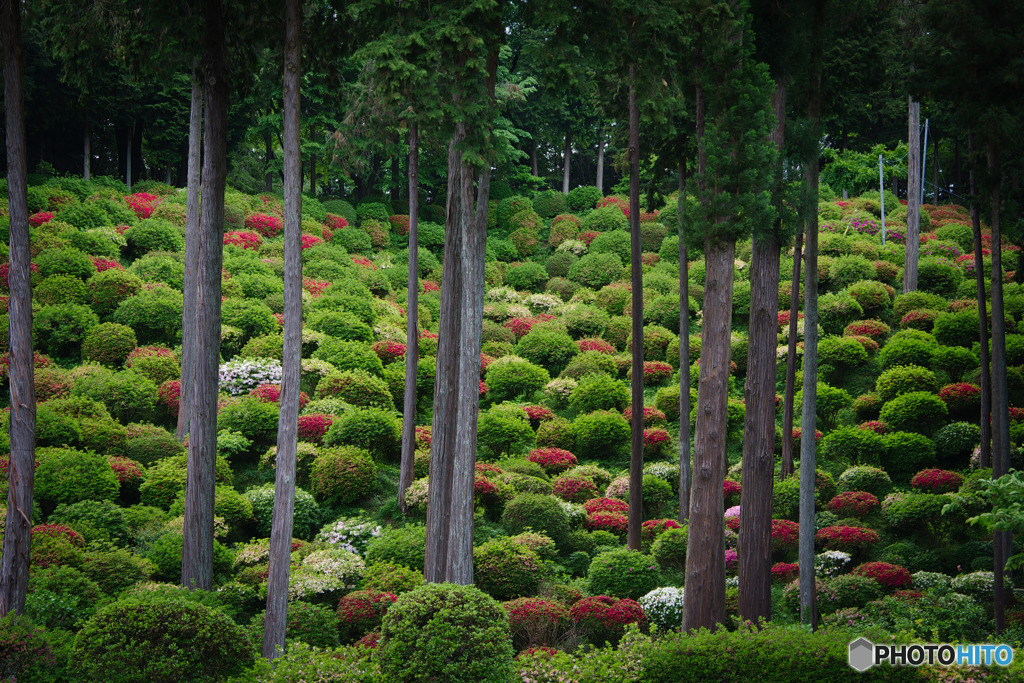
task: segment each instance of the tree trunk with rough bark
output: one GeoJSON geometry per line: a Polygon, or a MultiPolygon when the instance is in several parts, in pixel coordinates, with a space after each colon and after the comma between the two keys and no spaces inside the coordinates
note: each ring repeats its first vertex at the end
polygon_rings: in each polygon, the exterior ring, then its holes
{"type": "Polygon", "coordinates": [[[908,177],[906,249],[905,255],[903,289],[904,293],[917,290],[919,249],[921,185],[922,181],[921,166],[921,154],[919,120],[920,114],[920,103],[908,97],[908,177]]]}
{"type": "Polygon", "coordinates": [[[182,442],[189,430],[192,376],[188,369],[193,367],[195,332],[193,325],[196,297],[196,275],[198,271],[199,250],[198,252],[201,169],[202,121],[203,93],[202,82],[197,74],[193,73],[191,96],[186,198],[186,242],[183,305],[182,368],[187,369],[181,373],[176,436],[182,442]]]}
{"type": "Polygon", "coordinates": [[[263,657],[272,660],[284,653],[289,575],[295,501],[295,486],[302,334],[301,194],[300,155],[301,5],[301,0],[287,0],[285,7],[284,73],[283,80],[283,125],[285,182],[284,187],[284,325],[282,379],[279,415],[273,513],[270,546],[267,602],[262,651],[263,657]]]}
{"type": "Polygon", "coordinates": [[[595,184],[603,194],[604,176],[604,161],[606,142],[604,139],[602,129],[598,144],[597,156],[596,179],[595,184]]]}
{"type": "Polygon", "coordinates": [[[192,323],[196,335],[192,368],[192,397],[187,472],[182,570],[182,584],[189,588],[211,589],[212,569],[218,377],[221,317],[221,279],[223,256],[222,234],[226,172],[226,141],[229,88],[226,63],[224,14],[220,0],[210,0],[205,9],[204,58],[204,107],[205,111],[204,156],[198,249],[195,314],[192,323]]]}
{"type": "Polygon", "coordinates": [[[643,409],[644,374],[643,369],[644,356],[643,337],[643,291],[640,231],[639,180],[639,111],[635,94],[636,64],[631,64],[629,68],[630,85],[629,94],[629,158],[630,170],[629,203],[632,321],[632,330],[631,429],[629,504],[627,547],[639,551],[641,543],[641,527],[643,520],[643,432],[644,428],[643,409]]]}
{"type": "Polygon", "coordinates": [[[563,162],[563,177],[562,188],[563,194],[568,194],[570,189],[570,168],[572,151],[571,142],[571,131],[566,133],[563,162]]]}
{"type": "Polygon", "coordinates": [[[87,181],[91,180],[91,135],[90,122],[86,120],[83,127],[83,179],[87,181]]]}
{"type": "Polygon", "coordinates": [[[979,322],[979,350],[981,375],[980,379],[981,395],[980,428],[980,468],[991,468],[992,436],[991,414],[992,410],[992,388],[987,313],[987,298],[984,267],[976,266],[983,263],[983,249],[980,217],[977,178],[975,170],[975,149],[973,132],[968,132],[968,156],[970,160],[969,183],[971,198],[971,218],[974,241],[975,273],[979,322]]]}
{"type": "Polygon", "coordinates": [[[9,320],[10,458],[7,476],[9,487],[0,572],[0,615],[24,613],[29,576],[35,458],[36,401],[34,379],[30,269],[30,238],[28,217],[26,136],[24,114],[24,53],[22,48],[20,2],[5,0],[2,5],[2,22],[0,37],[3,46],[7,168],[9,207],[9,320]]]}
{"type": "Polygon", "coordinates": [[[803,230],[801,229],[796,236],[791,283],[790,318],[788,329],[789,337],[788,342],[785,386],[782,453],[780,469],[780,479],[785,479],[794,473],[793,454],[794,405],[795,395],[797,338],[799,311],[799,298],[803,252],[803,230]]]}
{"type": "Polygon", "coordinates": [[[418,297],[419,289],[418,266],[418,158],[419,144],[417,123],[411,123],[409,129],[408,187],[409,197],[409,231],[407,323],[406,338],[402,445],[398,494],[399,507],[404,513],[407,509],[404,495],[414,478],[415,434],[415,423],[417,400],[416,382],[418,358],[418,297]]]}
{"type": "Polygon", "coordinates": [[[678,521],[682,523],[688,520],[692,477],[691,450],[691,438],[689,425],[690,405],[689,312],[688,258],[683,221],[685,196],[685,160],[680,160],[679,165],[679,191],[677,203],[678,243],[680,294],[680,346],[679,350],[680,374],[680,425],[679,430],[680,452],[679,506],[678,521]]]}

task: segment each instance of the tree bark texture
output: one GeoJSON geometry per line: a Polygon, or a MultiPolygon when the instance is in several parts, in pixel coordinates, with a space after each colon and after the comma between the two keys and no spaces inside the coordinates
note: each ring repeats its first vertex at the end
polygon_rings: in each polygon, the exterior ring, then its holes
{"type": "Polygon", "coordinates": [[[572,151],[571,142],[572,136],[570,131],[566,133],[563,163],[563,177],[562,188],[563,194],[568,194],[570,189],[570,168],[572,151]]]}
{"type": "Polygon", "coordinates": [[[229,89],[226,65],[223,10],[220,0],[210,0],[205,10],[204,59],[204,161],[197,262],[195,315],[191,324],[196,334],[192,369],[192,398],[187,473],[182,571],[182,584],[190,588],[209,589],[212,585],[212,568],[218,378],[221,317],[221,279],[223,256],[222,234],[226,172],[226,137],[229,89]]]}
{"type": "Polygon", "coordinates": [[[917,290],[917,269],[919,253],[920,215],[920,202],[922,186],[920,129],[919,125],[920,111],[920,103],[908,97],[908,156],[907,223],[903,289],[904,293],[917,290]]]}
{"type": "Polygon", "coordinates": [[[794,473],[793,457],[793,440],[797,342],[801,270],[803,255],[803,229],[796,234],[791,283],[790,313],[785,386],[782,452],[780,471],[780,479],[785,479],[794,473]]]}
{"type": "Polygon", "coordinates": [[[301,192],[300,131],[301,28],[301,0],[288,0],[285,4],[285,24],[283,98],[284,182],[284,324],[282,382],[278,428],[274,499],[270,547],[267,602],[262,651],[263,657],[272,660],[284,653],[285,644],[289,573],[295,501],[295,486],[302,334],[301,192]]]}
{"type": "Polygon", "coordinates": [[[975,273],[979,322],[981,401],[980,424],[981,429],[980,450],[980,467],[985,468],[991,467],[992,439],[992,425],[990,416],[992,412],[992,388],[987,313],[987,298],[984,267],[977,264],[983,264],[983,249],[980,216],[977,177],[975,170],[976,159],[973,132],[968,132],[968,156],[970,160],[969,183],[971,198],[971,218],[974,241],[975,273]]]}
{"type": "Polygon", "coordinates": [[[679,507],[678,520],[681,524],[688,519],[692,476],[691,458],[691,438],[689,425],[690,405],[689,312],[688,257],[683,220],[685,196],[685,160],[680,160],[679,165],[679,193],[677,203],[678,243],[680,293],[680,343],[679,347],[680,377],[680,423],[679,430],[680,452],[679,507]]]}
{"type": "Polygon", "coordinates": [[[632,319],[632,333],[631,428],[629,504],[627,547],[639,551],[641,543],[641,527],[643,520],[643,492],[642,488],[643,468],[644,392],[643,299],[642,266],[641,257],[639,187],[639,114],[635,90],[636,65],[632,63],[629,68],[630,79],[629,100],[629,154],[630,174],[629,207],[632,319]]]}
{"type": "MultiPolygon", "coordinates": [[[[188,369],[193,367],[195,337],[196,331],[193,325],[195,314],[196,290],[196,274],[198,270],[198,260],[201,163],[203,88],[199,75],[193,73],[191,97],[186,196],[186,244],[183,305],[182,368],[188,369]]],[[[181,372],[178,415],[175,434],[179,440],[183,440],[189,429],[192,377],[190,371],[181,372]]]]}
{"type": "Polygon", "coordinates": [[[89,181],[91,177],[91,133],[89,121],[85,120],[83,128],[83,179],[89,181]]]}
{"type": "Polygon", "coordinates": [[[418,297],[419,289],[418,264],[418,125],[411,122],[409,129],[408,188],[409,197],[408,286],[404,391],[402,444],[398,493],[399,509],[406,512],[405,493],[414,479],[415,433],[415,421],[417,401],[416,383],[418,358],[418,297]]]}
{"type": "Polygon", "coordinates": [[[30,268],[30,242],[27,199],[27,161],[24,110],[24,56],[21,39],[20,3],[13,0],[3,0],[0,39],[3,45],[4,73],[4,105],[6,120],[7,175],[9,199],[9,316],[10,462],[8,470],[9,487],[0,572],[0,615],[24,613],[29,575],[35,457],[34,456],[36,417],[34,378],[30,268]]]}
{"type": "Polygon", "coordinates": [[[603,130],[602,128],[598,143],[596,169],[596,179],[595,184],[603,194],[604,176],[604,160],[606,144],[603,135],[603,130]]]}

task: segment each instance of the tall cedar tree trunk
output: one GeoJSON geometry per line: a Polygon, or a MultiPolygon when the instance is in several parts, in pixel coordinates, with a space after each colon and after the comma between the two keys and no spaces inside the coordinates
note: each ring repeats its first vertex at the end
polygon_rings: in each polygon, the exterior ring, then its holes
{"type": "MultiPolygon", "coordinates": [[[[703,627],[713,629],[725,622],[725,586],[723,488],[726,442],[727,391],[731,350],[730,345],[735,240],[719,241],[710,236],[705,239],[705,285],[696,424],[688,542],[685,572],[689,595],[698,597],[684,602],[683,630],[690,631],[703,627]]],[[[695,104],[699,183],[699,201],[706,202],[710,191],[704,178],[707,168],[705,129],[707,106],[705,91],[699,80],[704,61],[698,53],[695,66],[698,76],[695,104]]]]}
{"type": "Polygon", "coordinates": [[[562,188],[563,194],[568,194],[570,189],[570,169],[572,149],[571,144],[571,131],[566,133],[563,163],[563,177],[562,188]]]}
{"type": "MultiPolygon", "coordinates": [[[[200,197],[203,91],[200,76],[194,72],[192,82],[188,152],[186,203],[186,244],[183,307],[183,327],[182,368],[188,369],[193,367],[195,335],[194,321],[196,296],[196,278],[199,256],[198,246],[200,197]]],[[[190,371],[181,372],[176,435],[179,440],[183,440],[189,429],[192,378],[190,371]]]]}
{"type": "Polygon", "coordinates": [[[418,292],[419,288],[418,267],[418,125],[411,122],[409,129],[408,183],[409,205],[407,316],[402,444],[398,497],[399,509],[406,512],[405,493],[414,479],[415,423],[417,400],[416,384],[418,359],[418,292]]]}
{"type": "Polygon", "coordinates": [[[3,13],[0,37],[3,45],[6,128],[7,175],[9,199],[9,317],[10,461],[8,471],[7,511],[0,569],[0,615],[24,612],[29,577],[31,520],[33,501],[36,406],[34,378],[30,270],[30,243],[27,200],[27,163],[24,112],[24,55],[21,42],[20,3],[13,0],[3,2],[3,13]]]}
{"type": "Polygon", "coordinates": [[[202,197],[198,243],[195,314],[191,326],[195,333],[194,360],[192,364],[191,413],[187,473],[182,570],[182,584],[188,588],[210,589],[212,585],[212,569],[218,377],[221,316],[221,277],[223,257],[222,231],[226,174],[226,138],[229,89],[225,56],[225,29],[221,0],[210,0],[205,10],[204,57],[204,167],[202,173],[202,197]]]}
{"type": "Polygon", "coordinates": [[[531,138],[530,145],[530,153],[531,171],[534,176],[538,176],[539,174],[537,147],[537,143],[535,138],[531,138]]]}
{"type": "Polygon", "coordinates": [[[908,97],[908,159],[907,222],[903,288],[904,293],[917,290],[920,223],[920,205],[922,177],[921,170],[921,150],[919,120],[920,114],[920,103],[908,97]]]}
{"type": "MultiPolygon", "coordinates": [[[[805,184],[807,195],[805,206],[805,287],[804,302],[805,326],[803,368],[802,436],[801,440],[798,560],[801,624],[815,630],[818,623],[814,569],[815,517],[815,494],[816,474],[815,468],[818,353],[818,214],[817,210],[819,179],[818,151],[816,146],[805,164],[805,184]]],[[[816,2],[812,29],[807,118],[814,131],[820,124],[820,110],[824,15],[826,2],[816,2]]]]}
{"type": "Polygon", "coordinates": [[[933,135],[933,177],[934,199],[934,203],[937,207],[940,199],[939,176],[939,145],[937,135],[933,135]]]}
{"type": "Polygon", "coordinates": [[[788,340],[784,405],[782,452],[780,471],[780,479],[785,479],[794,473],[793,457],[793,440],[797,338],[797,328],[799,313],[799,300],[804,231],[802,228],[796,235],[791,283],[790,314],[788,329],[788,340]]]}
{"type": "MultiPolygon", "coordinates": [[[[424,576],[427,582],[449,582],[467,585],[473,583],[473,565],[472,561],[474,473],[479,399],[479,376],[484,280],[484,252],[490,183],[490,165],[481,170],[478,179],[472,165],[464,162],[460,148],[466,137],[465,123],[459,122],[449,148],[449,171],[444,254],[444,260],[453,266],[442,282],[437,373],[429,476],[432,483],[429,492],[424,576]],[[474,202],[474,179],[476,183],[476,197],[474,202]]],[[[493,102],[497,63],[497,48],[488,56],[486,89],[493,102]]],[[[456,83],[455,103],[458,108],[460,94],[456,83]]]]}
{"type": "Polygon", "coordinates": [[[297,428],[302,334],[301,191],[300,144],[301,0],[287,0],[285,7],[285,28],[283,94],[284,184],[284,323],[282,378],[278,429],[274,501],[270,546],[267,602],[262,651],[263,656],[271,660],[284,653],[285,644],[289,573],[295,501],[295,482],[297,447],[297,428]]]}
{"type": "Polygon", "coordinates": [[[679,350],[680,374],[680,422],[679,431],[680,453],[679,505],[678,520],[681,524],[688,519],[692,476],[691,459],[691,439],[689,425],[690,403],[689,315],[688,256],[683,223],[685,193],[685,160],[679,160],[679,191],[677,203],[678,245],[680,293],[680,346],[679,350]]]}
{"type": "Polygon", "coordinates": [[[596,170],[596,177],[595,184],[603,194],[604,176],[604,162],[606,143],[603,134],[603,127],[600,132],[598,144],[596,170]]]}
{"type": "MultiPolygon", "coordinates": [[[[991,468],[992,426],[991,420],[992,404],[992,393],[991,370],[989,355],[987,296],[986,292],[984,267],[975,267],[975,273],[979,321],[980,363],[981,370],[980,453],[980,468],[991,468]]],[[[969,185],[971,197],[971,218],[974,241],[975,264],[983,264],[983,249],[980,216],[977,177],[975,170],[976,158],[973,132],[968,132],[968,155],[970,163],[969,176],[969,185]]]]}
{"type": "Polygon", "coordinates": [[[83,127],[83,179],[89,181],[91,177],[91,137],[90,122],[86,120],[83,127]]]}
{"type": "MultiPolygon", "coordinates": [[[[771,505],[774,477],[775,405],[777,321],[781,247],[778,235],[781,230],[781,210],[770,233],[766,238],[753,240],[750,276],[751,298],[749,324],[747,376],[745,386],[746,411],[742,471],[741,508],[744,512],[738,540],[739,574],[739,610],[741,618],[753,622],[771,619],[771,505]]],[[[775,184],[777,193],[781,193],[782,181],[781,157],[785,134],[785,113],[786,83],[783,75],[777,81],[772,103],[778,123],[770,136],[779,153],[775,184]]]]}
{"type": "Polygon", "coordinates": [[[642,492],[644,434],[643,404],[644,378],[643,367],[644,357],[643,334],[643,295],[640,233],[639,178],[639,114],[635,91],[636,65],[630,63],[629,72],[630,81],[629,98],[629,153],[630,175],[629,206],[632,318],[632,355],[631,408],[632,413],[630,462],[629,507],[627,541],[628,548],[639,551],[641,544],[641,527],[643,520],[643,497],[642,492]]]}
{"type": "MultiPolygon", "coordinates": [[[[990,201],[990,224],[992,237],[991,296],[992,323],[991,354],[992,376],[992,454],[993,478],[997,479],[1009,472],[1009,451],[1010,447],[1006,353],[1000,213],[1000,188],[1002,177],[999,155],[999,143],[989,139],[987,146],[987,155],[990,201]]],[[[996,633],[1001,633],[1005,627],[1005,564],[1011,553],[1010,543],[1012,535],[1007,531],[996,531],[994,535],[994,569],[995,573],[994,600],[994,617],[996,633]]]]}

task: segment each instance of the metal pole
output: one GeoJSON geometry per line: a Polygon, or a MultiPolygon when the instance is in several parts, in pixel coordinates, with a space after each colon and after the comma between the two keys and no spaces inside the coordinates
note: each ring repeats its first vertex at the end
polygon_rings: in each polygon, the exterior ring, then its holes
{"type": "Polygon", "coordinates": [[[926,178],[928,137],[929,127],[929,119],[926,119],[924,134],[921,170],[922,175],[921,190],[921,197],[920,204],[924,204],[926,178]]]}
{"type": "Polygon", "coordinates": [[[885,217],[884,183],[883,166],[883,155],[879,153],[878,162],[880,193],[881,209],[881,224],[882,244],[884,247],[886,238],[885,217]]]}

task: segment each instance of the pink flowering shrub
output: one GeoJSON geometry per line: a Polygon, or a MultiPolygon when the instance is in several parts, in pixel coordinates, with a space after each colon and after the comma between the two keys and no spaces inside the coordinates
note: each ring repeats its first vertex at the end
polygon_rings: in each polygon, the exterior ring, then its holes
{"type": "Polygon", "coordinates": [[[939,391],[939,397],[946,405],[950,413],[957,414],[977,413],[980,409],[981,401],[981,389],[976,385],[964,382],[944,386],[939,391]]]}
{"type": "Polygon", "coordinates": [[[98,272],[102,272],[109,269],[120,270],[124,270],[124,266],[120,262],[113,260],[100,257],[92,257],[91,255],[90,259],[98,272]]]}
{"type": "MultiPolygon", "coordinates": [[[[663,426],[667,424],[665,412],[654,407],[644,407],[643,412],[643,419],[644,427],[663,426]]],[[[632,425],[632,406],[627,406],[623,411],[624,418],[632,425]]]]}
{"type": "Polygon", "coordinates": [[[555,478],[552,483],[553,494],[568,502],[577,503],[583,503],[597,496],[597,488],[591,478],[569,474],[564,474],[555,478]]]}
{"type": "Polygon", "coordinates": [[[49,211],[40,211],[29,216],[29,223],[31,227],[37,227],[48,222],[53,219],[55,214],[49,211]]]}
{"type": "Polygon", "coordinates": [[[678,529],[682,527],[676,520],[666,518],[662,519],[653,519],[644,521],[641,526],[641,541],[646,545],[651,544],[660,534],[669,529],[678,529]]]}
{"type": "Polygon", "coordinates": [[[328,281],[320,281],[309,278],[303,278],[303,289],[308,292],[311,296],[316,297],[321,295],[332,283],[328,281]]]}
{"type": "MultiPolygon", "coordinates": [[[[532,428],[536,430],[539,426],[541,422],[546,422],[552,420],[555,416],[553,412],[544,406],[534,405],[523,406],[523,409],[529,420],[532,428]]],[[[486,367],[491,361],[490,357],[482,356],[482,372],[486,372],[486,367]],[[485,366],[483,361],[484,357],[489,359],[485,366]]]]}
{"type": "MultiPolygon", "coordinates": [[[[0,281],[4,290],[9,290],[9,262],[0,263],[0,281]]],[[[34,263],[30,263],[29,269],[31,273],[37,273],[39,270],[38,266],[34,263]]]]}
{"type": "Polygon", "coordinates": [[[881,435],[887,433],[888,429],[887,425],[880,421],[875,420],[873,421],[866,421],[859,424],[858,428],[876,433],[881,435]]]}
{"type": "Polygon", "coordinates": [[[554,320],[555,316],[548,314],[537,314],[539,315],[528,317],[520,317],[514,318],[504,323],[504,327],[509,328],[518,339],[526,335],[535,324],[554,320]]]}
{"type": "MultiPolygon", "coordinates": [[[[270,383],[262,384],[256,387],[249,392],[250,395],[255,397],[266,403],[279,403],[282,389],[281,384],[270,383]]],[[[299,398],[299,407],[300,411],[308,404],[310,399],[305,392],[300,391],[299,398]]]]}
{"type": "MultiPolygon", "coordinates": [[[[783,332],[787,330],[790,324],[791,316],[791,311],[787,310],[777,312],[777,320],[778,332],[783,332]]],[[[802,313],[798,313],[798,321],[803,319],[804,317],[802,313]]]]}
{"type": "Polygon", "coordinates": [[[571,619],[587,636],[594,644],[601,644],[607,641],[615,644],[621,637],[627,624],[646,624],[647,618],[639,604],[628,598],[619,599],[601,595],[582,599],[574,604],[570,611],[571,619]]]}
{"type": "Polygon", "coordinates": [[[423,288],[423,293],[439,291],[439,286],[436,282],[429,280],[424,280],[422,284],[423,288]]]}
{"type": "Polygon", "coordinates": [[[280,235],[283,231],[283,220],[277,216],[268,214],[256,213],[245,218],[244,225],[246,229],[255,231],[265,237],[271,238],[280,235]]]}
{"type": "Polygon", "coordinates": [[[142,482],[143,476],[142,465],[138,462],[129,458],[120,456],[108,456],[108,462],[117,477],[122,488],[137,488],[142,482]]]}
{"type": "Polygon", "coordinates": [[[644,430],[643,436],[644,446],[644,456],[650,459],[657,459],[662,456],[664,451],[671,443],[671,438],[667,430],[660,428],[649,428],[644,430]]]}
{"type": "Polygon", "coordinates": [[[628,512],[628,505],[625,501],[621,500],[602,497],[596,497],[587,501],[583,504],[586,512],[589,515],[600,512],[624,513],[628,512]]]}
{"type": "Polygon", "coordinates": [[[873,530],[861,527],[841,526],[830,526],[819,530],[816,535],[816,540],[825,550],[837,550],[849,553],[864,552],[879,541],[878,533],[873,530]]]}
{"type": "Polygon", "coordinates": [[[333,418],[329,415],[315,413],[298,416],[298,440],[310,442],[317,444],[322,444],[323,438],[333,422],[333,418]]]}
{"type": "MultiPolygon", "coordinates": [[[[645,384],[654,385],[662,384],[670,379],[673,371],[672,366],[667,363],[660,361],[645,361],[643,365],[644,369],[644,380],[645,384]]],[[[627,374],[628,378],[632,379],[632,367],[627,374]]]]}
{"type": "Polygon", "coordinates": [[[375,342],[372,347],[373,351],[377,354],[383,364],[386,365],[405,357],[407,349],[406,345],[398,342],[388,340],[375,342]]]}
{"type": "Polygon", "coordinates": [[[173,416],[177,417],[180,400],[181,384],[180,380],[167,380],[158,387],[158,402],[166,408],[173,416]]]}
{"type": "Polygon", "coordinates": [[[772,579],[784,585],[788,584],[798,577],[799,569],[799,565],[795,563],[788,563],[780,562],[773,565],[771,569],[772,579]]]}
{"type": "Polygon", "coordinates": [[[788,552],[796,549],[799,541],[799,525],[795,522],[789,520],[777,519],[771,520],[771,544],[773,552],[788,552]]]}
{"type": "Polygon", "coordinates": [[[589,514],[586,520],[585,525],[588,530],[593,531],[603,530],[618,535],[624,534],[627,530],[628,526],[628,519],[626,515],[621,512],[598,511],[589,514]]]}
{"type": "Polygon", "coordinates": [[[926,469],[919,472],[912,478],[910,483],[912,488],[920,490],[925,493],[940,494],[954,492],[959,490],[964,480],[963,476],[955,472],[938,469],[926,469]]]}
{"type": "Polygon", "coordinates": [[[403,214],[389,216],[389,221],[392,229],[397,234],[401,236],[405,236],[409,234],[410,216],[403,214]]]}
{"type": "Polygon", "coordinates": [[[565,606],[559,603],[534,597],[521,597],[502,604],[508,616],[512,634],[514,649],[518,651],[528,648],[549,645],[555,645],[559,643],[570,623],[569,613],[565,606]]]}
{"type": "Polygon", "coordinates": [[[340,630],[341,642],[350,644],[366,634],[379,628],[386,612],[398,598],[394,593],[369,589],[352,592],[341,598],[336,611],[340,630]]]}
{"type": "Polygon", "coordinates": [[[742,488],[740,483],[726,478],[723,482],[723,494],[725,501],[725,505],[728,507],[739,503],[742,488]]]}
{"type": "Polygon", "coordinates": [[[343,217],[332,214],[327,214],[325,223],[330,230],[335,231],[345,228],[349,225],[346,219],[343,217]]]}
{"type": "Polygon", "coordinates": [[[134,194],[129,195],[124,198],[126,204],[135,214],[138,219],[147,219],[151,217],[154,210],[164,199],[160,196],[144,192],[139,192],[134,194]]]}
{"type": "Polygon", "coordinates": [[[361,256],[354,255],[350,256],[352,263],[362,268],[373,271],[377,269],[377,266],[368,258],[361,256]]]}
{"type": "Polygon", "coordinates": [[[851,517],[862,518],[869,514],[878,510],[880,506],[878,498],[870,493],[862,491],[848,491],[836,495],[828,504],[828,509],[836,514],[841,518],[851,517]]]}
{"type": "MultiPolygon", "coordinates": [[[[531,461],[541,466],[548,475],[559,474],[576,466],[578,462],[576,456],[567,450],[556,448],[541,448],[532,450],[527,457],[531,461]]],[[[596,498],[596,489],[595,495],[590,498],[596,498]]]]}
{"type": "Polygon", "coordinates": [[[300,237],[300,248],[303,250],[307,249],[324,242],[324,239],[310,234],[302,234],[300,237]]]}
{"type": "Polygon", "coordinates": [[[875,580],[888,592],[909,588],[912,583],[911,573],[905,568],[901,566],[884,562],[868,562],[857,567],[851,572],[855,575],[862,576],[875,580]]]}

